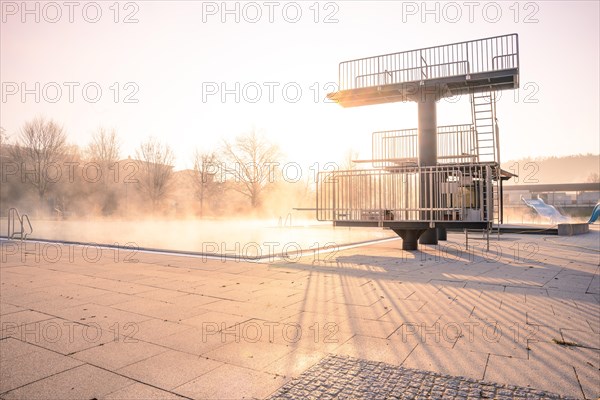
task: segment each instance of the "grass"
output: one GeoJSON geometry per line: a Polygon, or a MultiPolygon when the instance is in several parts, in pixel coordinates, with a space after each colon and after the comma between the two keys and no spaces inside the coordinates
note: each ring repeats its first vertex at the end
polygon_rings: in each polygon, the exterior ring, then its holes
{"type": "Polygon", "coordinates": [[[560,345],[564,346],[577,347],[581,347],[580,345],[574,342],[571,342],[559,339],[553,338],[552,341],[557,344],[560,345]]]}

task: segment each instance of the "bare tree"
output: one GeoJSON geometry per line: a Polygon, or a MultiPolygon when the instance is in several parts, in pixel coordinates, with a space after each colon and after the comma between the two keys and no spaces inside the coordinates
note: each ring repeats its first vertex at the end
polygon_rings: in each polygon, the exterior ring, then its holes
{"type": "Polygon", "coordinates": [[[217,158],[215,152],[203,152],[196,150],[194,154],[194,181],[196,188],[197,197],[200,203],[200,216],[203,216],[205,202],[217,193],[220,183],[216,174],[219,169],[217,158]]]}
{"type": "Polygon", "coordinates": [[[38,117],[25,123],[20,132],[15,145],[10,150],[11,159],[20,166],[24,180],[30,184],[36,189],[41,205],[50,186],[60,179],[56,172],[61,172],[61,167],[59,163],[63,158],[66,150],[66,135],[62,127],[52,120],[46,120],[42,117],[38,117]]]}
{"type": "Polygon", "coordinates": [[[138,189],[152,201],[154,211],[158,204],[165,199],[172,187],[173,177],[173,165],[175,157],[171,148],[167,145],[161,143],[154,138],[149,138],[146,142],[142,143],[136,151],[136,156],[139,162],[140,168],[139,184],[138,189]]]}
{"type": "Polygon", "coordinates": [[[280,156],[279,147],[269,142],[263,136],[257,134],[254,129],[248,134],[237,137],[234,143],[223,141],[223,152],[227,160],[226,167],[226,172],[235,177],[235,183],[232,187],[240,193],[249,198],[252,207],[256,208],[260,206],[263,193],[275,180],[274,168],[280,156]]]}
{"type": "Polygon", "coordinates": [[[88,160],[96,164],[97,173],[101,175],[98,180],[99,186],[95,185],[91,185],[91,190],[95,195],[100,206],[103,214],[111,214],[118,208],[118,200],[116,183],[120,172],[118,163],[120,156],[120,148],[121,144],[116,132],[114,129],[108,130],[100,126],[92,136],[91,140],[86,149],[86,155],[88,160]],[[112,177],[112,183],[110,177],[112,177]]]}
{"type": "Polygon", "coordinates": [[[99,163],[102,168],[107,168],[118,161],[120,156],[120,146],[121,144],[114,129],[107,131],[105,128],[101,127],[93,134],[91,141],[88,146],[87,151],[88,158],[93,161],[99,163]]]}
{"type": "Polygon", "coordinates": [[[8,138],[6,132],[6,130],[2,127],[0,125],[0,145],[1,147],[3,143],[5,143],[8,138]]]}
{"type": "Polygon", "coordinates": [[[597,183],[600,182],[600,174],[596,172],[593,172],[589,174],[587,178],[587,182],[593,183],[597,183]]]}

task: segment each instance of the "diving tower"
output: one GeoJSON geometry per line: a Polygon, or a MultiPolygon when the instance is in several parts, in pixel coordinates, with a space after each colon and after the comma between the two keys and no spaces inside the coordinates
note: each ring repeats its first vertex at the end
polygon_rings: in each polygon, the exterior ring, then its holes
{"type": "Polygon", "coordinates": [[[406,101],[416,102],[418,106],[418,128],[373,133],[372,159],[357,161],[371,163],[374,168],[319,173],[317,189],[317,219],[333,221],[335,226],[377,226],[394,230],[403,240],[403,250],[416,250],[417,243],[434,244],[446,237],[446,228],[490,230],[494,221],[500,223],[502,219],[502,181],[511,175],[501,170],[495,93],[500,90],[510,90],[519,88],[519,66],[518,35],[506,35],[347,61],[340,63],[338,92],[328,94],[328,98],[345,107],[352,107],[406,101]],[[440,98],[468,94],[471,101],[471,120],[469,124],[438,127],[436,107],[440,98]]]}

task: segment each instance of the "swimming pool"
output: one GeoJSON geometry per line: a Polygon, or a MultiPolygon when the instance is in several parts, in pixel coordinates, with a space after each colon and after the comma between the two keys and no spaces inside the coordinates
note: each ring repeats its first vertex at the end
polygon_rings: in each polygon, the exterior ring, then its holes
{"type": "MultiPolygon", "coordinates": [[[[99,244],[104,245],[212,254],[222,254],[232,257],[238,256],[249,258],[310,251],[368,241],[397,237],[392,231],[379,228],[361,228],[333,227],[330,222],[317,222],[313,220],[297,221],[291,226],[280,226],[277,220],[186,219],[180,220],[125,220],[103,219],[77,220],[38,220],[32,218],[33,232],[30,238],[37,239],[99,244]]],[[[7,236],[7,222],[5,218],[1,223],[0,235],[7,236]]]]}

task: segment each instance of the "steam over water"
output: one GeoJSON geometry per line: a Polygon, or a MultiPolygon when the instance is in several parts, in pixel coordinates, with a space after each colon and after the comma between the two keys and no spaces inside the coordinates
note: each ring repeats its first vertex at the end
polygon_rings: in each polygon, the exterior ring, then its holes
{"type": "MultiPolygon", "coordinates": [[[[160,220],[70,220],[38,220],[32,219],[34,232],[30,237],[40,239],[105,244],[169,250],[224,254],[245,257],[268,256],[285,252],[292,253],[302,249],[304,254],[310,254],[311,249],[396,237],[392,231],[379,228],[333,228],[330,222],[320,223],[313,221],[299,222],[295,220],[293,226],[280,227],[277,220],[160,220]]],[[[7,222],[3,218],[0,232],[3,237],[7,235],[7,222]]]]}

